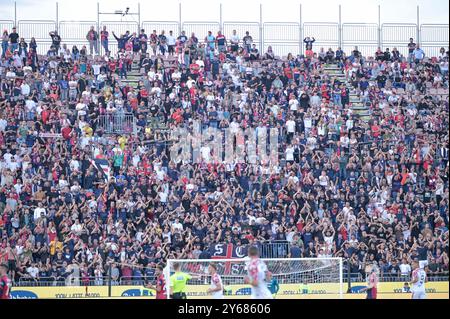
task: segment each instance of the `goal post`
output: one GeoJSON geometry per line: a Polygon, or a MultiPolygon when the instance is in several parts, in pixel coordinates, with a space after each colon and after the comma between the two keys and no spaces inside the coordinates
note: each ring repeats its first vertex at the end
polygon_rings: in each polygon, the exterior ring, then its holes
{"type": "MultiPolygon", "coordinates": [[[[272,284],[278,286],[278,291],[273,291],[274,297],[278,299],[343,299],[343,263],[342,258],[261,258],[267,266],[268,270],[272,275],[272,280],[267,282],[268,286],[272,284]]],[[[170,276],[174,274],[174,263],[179,263],[180,271],[195,277],[188,281],[186,288],[187,298],[198,299],[212,298],[206,293],[211,283],[211,277],[208,272],[209,263],[213,263],[222,280],[225,298],[250,298],[251,290],[250,285],[245,283],[247,272],[246,268],[249,258],[240,259],[169,259],[164,270],[166,281],[166,287],[167,297],[170,298],[170,276]]]]}

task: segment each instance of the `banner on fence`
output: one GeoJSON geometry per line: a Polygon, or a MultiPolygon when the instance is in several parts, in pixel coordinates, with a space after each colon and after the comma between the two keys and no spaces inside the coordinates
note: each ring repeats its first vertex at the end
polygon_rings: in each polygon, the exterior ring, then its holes
{"type": "MultiPolygon", "coordinates": [[[[108,298],[108,286],[95,286],[81,287],[77,286],[61,287],[51,287],[13,287],[11,293],[12,299],[39,299],[46,298],[57,299],[80,298],[108,298]]],[[[335,299],[339,298],[339,283],[316,283],[304,286],[303,284],[281,284],[276,299],[335,299]]],[[[111,296],[114,298],[144,298],[155,299],[156,291],[140,286],[111,286],[111,296]]],[[[378,295],[380,299],[411,299],[411,293],[403,291],[404,282],[384,282],[378,284],[378,295]]],[[[449,282],[429,282],[426,289],[427,299],[449,299],[449,282]]],[[[250,287],[247,285],[224,285],[226,298],[246,299],[250,298],[250,287]]],[[[210,298],[206,292],[210,285],[189,285],[187,296],[193,299],[210,298]]],[[[366,294],[357,292],[367,284],[364,282],[357,283],[352,283],[352,293],[344,293],[344,299],[364,299],[366,294]]]]}

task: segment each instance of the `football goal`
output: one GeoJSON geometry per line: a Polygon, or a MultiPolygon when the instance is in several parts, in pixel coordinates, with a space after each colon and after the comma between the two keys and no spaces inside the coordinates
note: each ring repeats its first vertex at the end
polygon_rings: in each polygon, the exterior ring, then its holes
{"type": "MultiPolygon", "coordinates": [[[[271,275],[266,279],[266,283],[274,298],[279,299],[312,299],[321,298],[336,299],[343,298],[343,269],[341,258],[288,258],[266,259],[262,259],[271,275]]],[[[179,266],[179,271],[188,274],[193,277],[186,283],[186,295],[188,299],[196,299],[211,298],[207,291],[211,284],[211,276],[208,270],[209,264],[214,264],[215,271],[221,277],[224,298],[250,298],[251,292],[251,286],[246,282],[248,258],[241,259],[185,259],[179,260],[169,259],[166,264],[165,273],[168,298],[170,298],[170,277],[175,273],[174,266],[176,262],[179,266]]]]}

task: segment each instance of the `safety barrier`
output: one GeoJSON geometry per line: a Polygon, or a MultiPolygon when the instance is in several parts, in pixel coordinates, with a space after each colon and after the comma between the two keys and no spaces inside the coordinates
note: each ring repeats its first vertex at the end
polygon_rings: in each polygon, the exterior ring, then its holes
{"type": "Polygon", "coordinates": [[[447,52],[449,45],[449,26],[441,24],[422,24],[420,28],[420,36],[422,48],[429,56],[439,56],[439,51],[443,46],[447,52]]]}
{"type": "MultiPolygon", "coordinates": [[[[121,34],[125,34],[128,30],[130,33],[130,35],[135,32],[139,32],[139,25],[137,22],[129,21],[101,21],[100,24],[100,28],[103,28],[105,25],[109,31],[110,36],[109,37],[109,49],[112,55],[113,54],[117,53],[118,49],[118,43],[112,34],[113,30],[115,34],[119,38],[121,34]]],[[[101,52],[103,52],[103,48],[101,48],[101,52]]],[[[88,31],[86,29],[86,34],[88,31]]]]}
{"type": "Polygon", "coordinates": [[[191,21],[187,21],[189,22],[184,22],[182,25],[182,30],[186,31],[186,34],[189,38],[191,35],[191,33],[195,33],[195,36],[200,40],[198,41],[203,41],[206,36],[208,33],[208,31],[211,31],[215,36],[216,32],[220,29],[220,23],[218,22],[207,22],[191,21]]]}
{"type": "Polygon", "coordinates": [[[8,30],[9,33],[10,31],[14,25],[14,21],[12,20],[0,20],[0,29],[3,34],[3,30],[8,30]]]}
{"type": "Polygon", "coordinates": [[[285,56],[289,53],[294,54],[301,51],[300,24],[295,22],[265,22],[263,25],[264,53],[267,49],[270,45],[277,56],[285,56]]]}
{"type": "Polygon", "coordinates": [[[46,54],[52,42],[52,40],[49,33],[57,29],[57,25],[56,21],[50,20],[19,20],[17,26],[19,35],[24,38],[28,40],[34,37],[37,43],[37,54],[46,54]]]}
{"type": "Polygon", "coordinates": [[[82,46],[87,44],[86,36],[92,25],[97,29],[97,21],[60,21],[58,27],[58,31],[60,35],[63,40],[63,43],[66,43],[70,51],[75,44],[79,50],[82,46]]]}
{"type": "MultiPolygon", "coordinates": [[[[326,50],[330,47],[335,48],[339,46],[339,23],[315,22],[305,22],[303,26],[303,37],[314,37],[316,40],[313,45],[314,51],[318,51],[322,46],[326,50]]],[[[303,43],[303,39],[301,39],[302,43],[302,48],[305,49],[305,44],[303,43]]]]}
{"type": "MultiPolygon", "coordinates": [[[[148,35],[154,30],[158,32],[172,30],[177,38],[183,29],[189,38],[193,31],[199,40],[203,41],[208,31],[212,31],[215,36],[218,30],[223,30],[224,35],[229,39],[234,29],[242,40],[247,30],[254,41],[263,54],[267,49],[271,45],[276,56],[285,56],[289,53],[296,54],[304,51],[303,37],[307,36],[314,37],[316,41],[313,46],[316,53],[322,46],[326,50],[330,47],[335,51],[339,45],[349,55],[356,45],[363,55],[372,56],[380,44],[383,51],[387,47],[391,50],[395,47],[404,55],[408,54],[407,44],[411,37],[421,45],[427,56],[437,56],[441,47],[448,49],[449,41],[449,24],[422,24],[419,29],[417,24],[387,23],[382,24],[350,23],[304,22],[303,24],[295,22],[250,22],[226,21],[222,23],[215,21],[187,21],[182,23],[175,21],[144,21],[140,24],[135,21],[68,21],[38,20],[18,20],[17,25],[19,36],[24,38],[28,43],[32,36],[37,40],[38,54],[46,54],[52,42],[48,32],[58,29],[62,39],[62,44],[66,43],[70,50],[73,45],[81,46],[88,45],[86,35],[91,25],[101,28],[105,25],[110,34],[109,39],[109,46],[112,54],[117,53],[117,42],[112,35],[113,30],[118,37],[127,31],[138,32],[142,27],[148,35]]],[[[0,20],[0,28],[10,31],[14,24],[14,20],[0,20]]],[[[103,49],[99,46],[101,54],[103,49]]]]}
{"type": "Polygon", "coordinates": [[[102,128],[106,134],[120,134],[131,133],[136,134],[137,132],[136,119],[134,115],[130,113],[124,113],[120,114],[116,113],[114,114],[108,114],[100,115],[98,124],[100,128],[102,128]]]}
{"type": "Polygon", "coordinates": [[[399,51],[399,52],[405,56],[409,55],[407,45],[411,37],[417,40],[417,25],[415,24],[386,23],[381,25],[381,42],[384,48],[388,47],[391,51],[395,46],[399,51]]]}
{"type": "Polygon", "coordinates": [[[280,241],[272,241],[259,243],[260,254],[261,258],[287,258],[288,254],[289,254],[290,244],[288,241],[284,241],[282,240],[280,241]]]}
{"type": "Polygon", "coordinates": [[[378,47],[378,33],[379,29],[377,24],[344,23],[342,26],[342,51],[350,53],[354,48],[356,44],[360,52],[365,56],[369,56],[373,55],[376,51],[378,47]]]}
{"type": "MultiPolygon", "coordinates": [[[[109,283],[109,276],[97,277],[89,277],[83,281],[81,277],[75,277],[72,275],[65,278],[60,278],[58,281],[55,277],[21,278],[13,283],[13,287],[21,288],[19,287],[74,287],[97,286],[107,286],[109,283]]],[[[141,276],[129,277],[122,276],[116,280],[111,280],[111,285],[116,286],[138,285],[142,285],[146,282],[153,282],[156,280],[155,269],[147,267],[141,276]],[[148,273],[149,270],[151,274],[148,273]]],[[[395,283],[409,282],[411,279],[410,275],[404,276],[397,274],[384,274],[382,272],[379,276],[379,282],[395,283]]],[[[353,287],[356,283],[365,281],[365,275],[359,272],[357,273],[351,273],[350,276],[346,273],[346,267],[343,268],[344,272],[343,281],[348,283],[349,277],[353,287]]],[[[427,278],[429,283],[444,282],[448,282],[448,271],[435,274],[428,274],[427,278]]],[[[262,257],[265,258],[283,258],[281,257],[262,257]]]]}
{"type": "Polygon", "coordinates": [[[178,22],[174,21],[143,21],[141,25],[141,28],[145,30],[146,33],[149,37],[153,30],[157,30],[157,32],[164,30],[166,35],[169,34],[169,31],[172,30],[175,37],[178,37],[180,33],[181,34],[180,30],[180,26],[178,22]]]}

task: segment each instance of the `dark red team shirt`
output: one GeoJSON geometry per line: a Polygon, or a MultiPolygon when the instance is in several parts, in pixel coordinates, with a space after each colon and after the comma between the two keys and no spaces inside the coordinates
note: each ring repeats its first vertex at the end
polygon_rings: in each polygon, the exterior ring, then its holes
{"type": "Polygon", "coordinates": [[[5,275],[0,278],[0,299],[8,299],[10,298],[9,291],[9,286],[8,281],[9,283],[8,277],[5,275]]]}
{"type": "Polygon", "coordinates": [[[165,284],[165,279],[163,274],[161,274],[157,279],[157,285],[161,286],[161,291],[157,292],[156,297],[156,299],[167,299],[165,284]]]}

